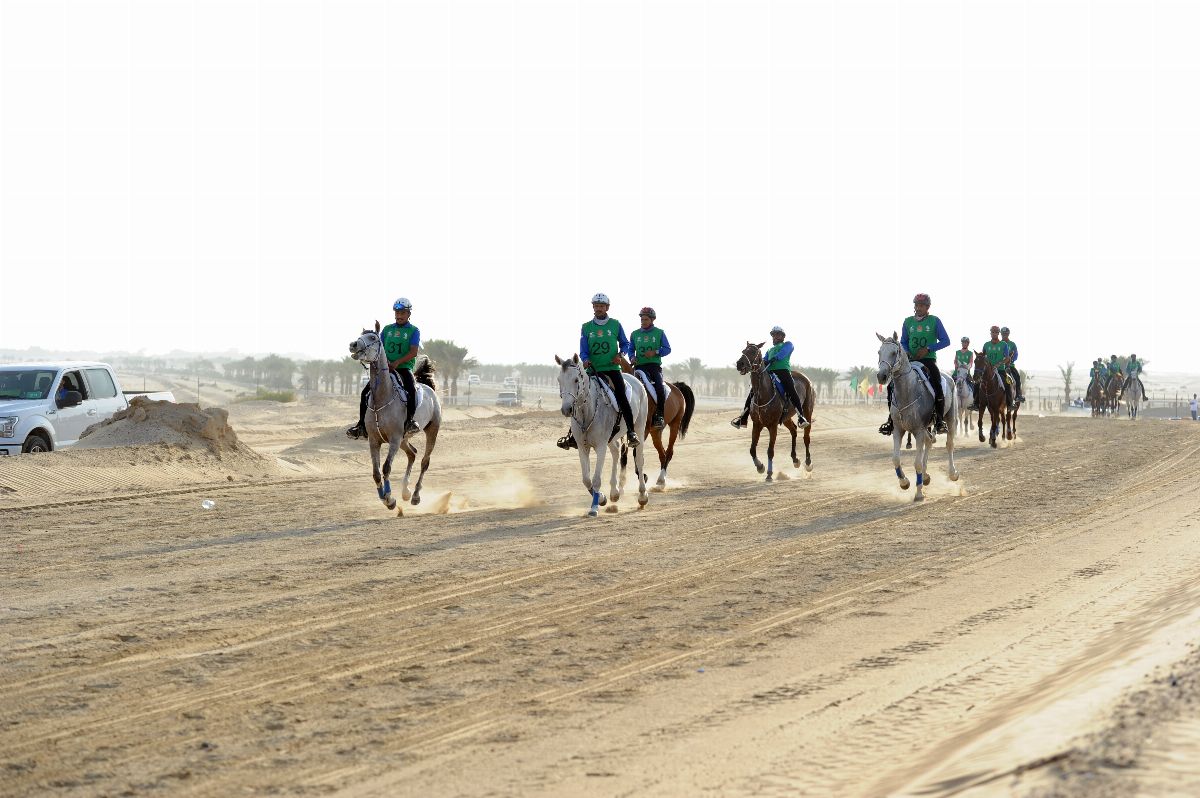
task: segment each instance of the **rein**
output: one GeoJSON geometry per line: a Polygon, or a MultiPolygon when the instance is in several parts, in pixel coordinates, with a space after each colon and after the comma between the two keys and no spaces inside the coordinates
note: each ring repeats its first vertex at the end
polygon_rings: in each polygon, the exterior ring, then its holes
{"type": "Polygon", "coordinates": [[[579,369],[579,378],[574,382],[579,388],[579,393],[563,392],[572,399],[572,419],[578,421],[581,427],[581,438],[585,439],[598,414],[593,412],[588,420],[588,410],[591,406],[591,396],[590,383],[592,378],[584,373],[582,368],[574,367],[579,369]]]}
{"type": "MultiPolygon", "coordinates": [[[[377,387],[381,387],[384,374],[390,379],[385,359],[382,370],[378,362],[382,354],[382,343],[377,337],[375,342],[368,349],[375,348],[375,354],[370,357],[370,362],[366,364],[360,356],[360,363],[367,369],[374,367],[376,371],[375,378],[377,382],[377,387]]],[[[380,413],[398,398],[398,394],[393,391],[390,399],[384,404],[376,407],[374,403],[377,391],[373,389],[370,393],[370,400],[367,407],[373,414],[377,427],[382,427],[380,413]]]]}
{"type": "MultiPolygon", "coordinates": [[[[888,375],[892,376],[894,384],[898,383],[901,375],[901,370],[900,366],[901,360],[900,355],[902,351],[898,343],[889,341],[897,347],[896,357],[886,372],[888,375]]],[[[915,405],[920,399],[921,395],[919,390],[914,390],[914,398],[910,402],[899,409],[898,413],[902,414],[907,410],[915,405]]],[[[885,360],[880,360],[879,366],[885,365],[885,360]]],[[[911,374],[911,370],[907,373],[911,374]]]]}

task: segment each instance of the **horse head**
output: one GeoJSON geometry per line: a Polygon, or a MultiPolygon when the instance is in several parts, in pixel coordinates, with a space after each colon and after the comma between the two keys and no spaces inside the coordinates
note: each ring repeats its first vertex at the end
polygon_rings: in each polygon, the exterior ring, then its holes
{"type": "Polygon", "coordinates": [[[561,411],[564,416],[571,416],[575,405],[582,397],[586,398],[588,378],[576,353],[571,359],[565,360],[555,356],[555,361],[560,367],[558,378],[560,394],[562,400],[561,411]]]}
{"type": "Polygon", "coordinates": [[[908,360],[899,341],[897,333],[893,331],[893,335],[889,338],[876,333],[878,339],[881,343],[878,353],[878,366],[876,378],[876,382],[881,385],[886,384],[888,378],[898,376],[908,364],[908,360]]]}
{"type": "Polygon", "coordinates": [[[955,367],[954,374],[954,380],[956,383],[960,383],[964,382],[970,378],[969,370],[965,364],[960,364],[955,367]]]}
{"type": "Polygon", "coordinates": [[[740,374],[744,375],[756,371],[761,371],[763,365],[762,348],[765,344],[765,341],[756,345],[747,340],[746,346],[742,351],[741,355],[735,364],[735,367],[740,374]]]}
{"type": "Polygon", "coordinates": [[[376,359],[382,346],[380,337],[377,332],[369,330],[363,330],[362,334],[355,340],[350,343],[349,348],[351,358],[366,364],[376,359]]]}

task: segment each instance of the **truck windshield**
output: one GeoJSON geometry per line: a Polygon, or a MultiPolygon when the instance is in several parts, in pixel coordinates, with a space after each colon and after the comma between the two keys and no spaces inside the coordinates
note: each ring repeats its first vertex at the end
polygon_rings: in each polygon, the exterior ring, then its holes
{"type": "Polygon", "coordinates": [[[22,370],[0,370],[0,399],[42,400],[46,398],[53,387],[56,374],[56,370],[40,369],[24,369],[22,370]]]}

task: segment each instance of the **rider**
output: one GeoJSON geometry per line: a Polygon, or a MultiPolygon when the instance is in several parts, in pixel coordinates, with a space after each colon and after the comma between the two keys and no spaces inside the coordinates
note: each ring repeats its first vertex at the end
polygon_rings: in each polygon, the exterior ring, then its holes
{"type": "MultiPolygon", "coordinates": [[[[940,319],[928,313],[932,301],[927,293],[919,293],[914,296],[914,315],[904,319],[901,343],[911,361],[921,363],[924,367],[935,394],[934,424],[936,433],[945,434],[948,430],[944,417],[944,398],[941,377],[936,364],[936,352],[949,345],[950,339],[940,319]]],[[[889,417],[879,430],[881,434],[892,435],[895,427],[889,411],[889,417]]],[[[888,401],[890,410],[894,391],[894,381],[888,381],[888,401]]]]}
{"type": "Polygon", "coordinates": [[[1004,370],[1008,371],[1013,381],[1016,394],[1016,401],[1022,403],[1026,401],[1023,395],[1021,378],[1019,370],[1015,367],[1015,363],[1018,357],[1018,349],[1016,344],[1008,338],[1010,333],[1008,326],[1003,326],[1000,331],[1002,338],[1002,342],[1006,347],[1006,359],[1003,365],[1004,370]]]}
{"type": "MultiPolygon", "coordinates": [[[[970,338],[964,335],[960,340],[961,348],[955,352],[955,369],[964,368],[969,379],[972,372],[972,368],[974,359],[974,352],[970,348],[970,338]]],[[[971,410],[977,409],[973,404],[971,410]]]]}
{"type": "Polygon", "coordinates": [[[1123,376],[1123,368],[1121,363],[1113,353],[1110,357],[1110,361],[1106,364],[1108,369],[1110,378],[1113,376],[1123,376]]]}
{"type": "MultiPolygon", "coordinates": [[[[417,392],[413,373],[420,342],[420,333],[418,328],[410,323],[412,304],[408,298],[400,297],[393,304],[395,323],[385,326],[380,333],[380,339],[384,347],[390,372],[398,374],[406,392],[407,419],[406,434],[417,431],[418,427],[414,419],[417,392]]],[[[361,392],[358,424],[347,430],[347,436],[358,439],[366,436],[365,417],[370,387],[369,381],[361,392]]]]}
{"type": "Polygon", "coordinates": [[[1137,379],[1143,396],[1146,394],[1144,384],[1142,383],[1140,375],[1143,367],[1142,361],[1138,360],[1136,354],[1131,354],[1127,366],[1128,377],[1132,379],[1137,379]]]}
{"type": "MultiPolygon", "coordinates": [[[[591,298],[594,318],[581,325],[580,356],[583,367],[592,371],[611,386],[627,429],[627,440],[630,446],[637,446],[640,442],[634,427],[632,412],[622,376],[619,355],[629,349],[629,342],[619,321],[608,316],[610,301],[606,294],[598,293],[591,298]]],[[[557,445],[564,449],[578,446],[569,430],[567,435],[560,439],[557,445]]]]}
{"type": "MultiPolygon", "coordinates": [[[[1006,395],[1008,391],[1007,384],[1004,380],[1002,367],[1007,353],[1007,345],[999,339],[1001,328],[995,325],[990,328],[990,340],[983,345],[982,352],[988,362],[992,364],[1001,375],[1001,383],[1004,387],[1006,395]]],[[[975,387],[976,395],[978,396],[980,387],[977,380],[975,387]]]]}
{"type": "MultiPolygon", "coordinates": [[[[809,426],[809,422],[804,416],[802,411],[803,405],[798,396],[790,366],[790,357],[794,351],[793,343],[785,342],[786,332],[779,326],[773,326],[770,333],[773,344],[764,355],[763,366],[765,370],[774,374],[788,399],[796,410],[798,428],[803,429],[809,426]]],[[[743,413],[730,423],[736,428],[746,427],[754,392],[752,388],[746,400],[743,413]]]]}
{"type": "Polygon", "coordinates": [[[643,307],[639,313],[640,327],[629,335],[629,345],[626,351],[633,361],[634,370],[643,372],[654,387],[656,397],[656,408],[652,421],[652,427],[661,430],[665,426],[664,413],[666,398],[662,375],[662,357],[670,354],[671,350],[665,331],[655,326],[656,312],[652,307],[643,307]]]}

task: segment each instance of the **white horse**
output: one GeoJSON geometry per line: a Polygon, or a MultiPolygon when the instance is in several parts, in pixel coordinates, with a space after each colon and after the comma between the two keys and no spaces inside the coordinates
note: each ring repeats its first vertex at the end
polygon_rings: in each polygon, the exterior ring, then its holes
{"type": "MultiPolygon", "coordinates": [[[[607,508],[609,512],[616,512],[615,502],[620,498],[622,487],[617,481],[620,438],[613,433],[621,414],[609,402],[599,378],[585,373],[577,354],[569,360],[554,357],[560,368],[559,381],[562,414],[571,419],[571,432],[578,445],[583,484],[592,498],[588,516],[597,517],[599,506],[607,505],[609,498],[615,503],[607,508]],[[606,450],[611,456],[610,498],[599,492],[606,450]],[[590,453],[594,449],[597,455],[594,470],[590,467],[590,453]]],[[[646,429],[648,405],[646,392],[639,379],[631,375],[623,374],[634,421],[634,430],[646,429]]],[[[633,447],[635,470],[639,487],[638,505],[643,508],[648,501],[647,480],[644,468],[644,441],[633,447]]]]}
{"type": "Polygon", "coordinates": [[[973,428],[971,407],[974,400],[974,390],[972,385],[968,368],[964,365],[957,365],[954,374],[955,393],[959,426],[959,431],[965,434],[970,432],[973,428]]]}
{"type": "Polygon", "coordinates": [[[402,499],[419,506],[423,478],[428,468],[442,420],[440,406],[432,373],[434,369],[426,357],[414,372],[418,397],[413,419],[419,429],[424,431],[426,442],[416,487],[410,493],[409,482],[417,452],[406,436],[407,406],[393,383],[383,345],[377,331],[365,330],[359,338],[349,344],[351,357],[369,366],[371,388],[365,421],[378,496],[389,510],[396,509],[397,503],[391,492],[390,477],[393,460],[398,450],[403,449],[409,459],[402,481],[402,499]],[[384,441],[388,443],[388,452],[381,471],[380,450],[384,441]]]}
{"type": "Polygon", "coordinates": [[[1121,398],[1127,402],[1127,409],[1128,415],[1131,420],[1135,420],[1138,416],[1140,405],[1145,399],[1143,391],[1143,387],[1140,378],[1136,375],[1129,375],[1125,380],[1121,394],[1121,398]]]}
{"type": "MultiPolygon", "coordinates": [[[[914,370],[923,366],[910,362],[895,332],[890,339],[876,333],[879,340],[877,382],[884,385],[890,377],[894,384],[893,405],[890,409],[894,427],[893,436],[893,464],[902,489],[907,490],[910,484],[900,465],[900,442],[905,432],[911,432],[916,442],[914,465],[917,486],[914,501],[924,500],[923,486],[929,484],[930,478],[926,468],[929,450],[936,437],[927,425],[933,414],[934,399],[914,370]]],[[[947,376],[939,372],[944,396],[943,418],[947,422],[946,447],[949,459],[949,479],[955,481],[960,477],[954,459],[957,411],[957,401],[954,389],[947,376]]]]}

